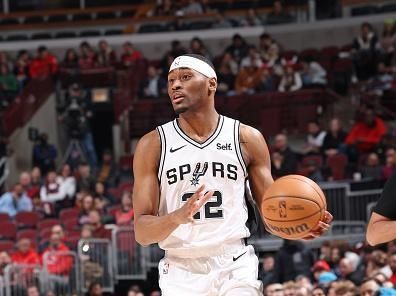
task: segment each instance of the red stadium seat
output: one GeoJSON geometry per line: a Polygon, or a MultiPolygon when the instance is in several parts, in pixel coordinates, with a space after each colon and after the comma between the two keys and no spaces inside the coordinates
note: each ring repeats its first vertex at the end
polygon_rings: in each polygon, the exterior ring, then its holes
{"type": "Polygon", "coordinates": [[[78,217],[80,213],[79,209],[75,208],[67,208],[69,209],[64,209],[60,211],[59,215],[59,219],[62,221],[66,221],[68,219],[74,218],[78,218],[78,217]]]}
{"type": "Polygon", "coordinates": [[[73,230],[77,230],[79,227],[78,223],[78,219],[76,218],[70,218],[68,219],[63,221],[63,225],[65,229],[66,230],[68,231],[73,230]]]}
{"type": "Polygon", "coordinates": [[[53,227],[54,225],[58,225],[61,224],[60,220],[50,218],[52,219],[46,219],[42,221],[41,221],[37,224],[37,228],[38,230],[49,229],[53,227]]]}
{"type": "Polygon", "coordinates": [[[334,155],[327,158],[327,165],[331,170],[333,179],[336,180],[340,180],[345,179],[345,169],[348,162],[348,161],[347,157],[343,154],[339,153],[334,155]]]}
{"type": "Polygon", "coordinates": [[[76,250],[78,245],[78,241],[80,240],[80,236],[79,234],[77,235],[67,235],[65,239],[66,243],[71,246],[73,250],[76,250]]]}
{"type": "Polygon", "coordinates": [[[308,155],[310,156],[305,156],[302,160],[302,166],[306,166],[313,162],[315,163],[317,167],[321,167],[323,163],[323,159],[322,156],[316,155],[308,155]]]}
{"type": "Polygon", "coordinates": [[[318,60],[319,58],[319,51],[317,49],[311,48],[307,48],[309,49],[304,49],[304,50],[300,52],[299,56],[302,60],[303,59],[306,57],[310,57],[314,59],[314,60],[318,60]]]}
{"type": "Polygon", "coordinates": [[[17,227],[14,222],[0,222],[0,239],[11,239],[15,240],[16,238],[17,227]]]}
{"type": "Polygon", "coordinates": [[[0,241],[0,252],[7,252],[9,253],[14,250],[15,246],[15,243],[12,241],[7,240],[5,241],[0,241]]]}
{"type": "Polygon", "coordinates": [[[40,239],[44,240],[42,239],[48,240],[50,238],[52,231],[51,233],[51,228],[45,228],[41,230],[39,234],[40,239]]]}
{"type": "Polygon", "coordinates": [[[21,239],[22,238],[27,238],[34,242],[36,241],[38,236],[38,232],[36,230],[32,229],[24,229],[17,232],[17,240],[21,239]]]}
{"type": "Polygon", "coordinates": [[[18,227],[21,228],[36,228],[37,225],[40,219],[40,217],[38,213],[34,212],[18,212],[15,217],[15,221],[18,227]]]}
{"type": "Polygon", "coordinates": [[[10,221],[10,218],[8,214],[6,213],[0,213],[0,222],[5,222],[10,221]]]}

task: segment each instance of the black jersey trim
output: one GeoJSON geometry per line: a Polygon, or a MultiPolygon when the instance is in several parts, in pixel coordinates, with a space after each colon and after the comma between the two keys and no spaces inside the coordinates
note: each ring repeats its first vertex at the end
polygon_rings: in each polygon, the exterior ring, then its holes
{"type": "Polygon", "coordinates": [[[234,123],[234,145],[236,153],[236,155],[244,173],[244,177],[246,178],[248,174],[247,173],[247,169],[246,164],[243,158],[241,150],[239,132],[240,134],[240,125],[239,121],[235,120],[234,123]]]}
{"type": "Polygon", "coordinates": [[[180,127],[178,122],[176,118],[173,122],[173,125],[177,133],[186,141],[196,147],[202,149],[208,146],[217,138],[221,131],[224,123],[224,116],[220,115],[219,116],[219,117],[216,128],[213,133],[209,136],[207,140],[206,140],[202,143],[200,143],[191,138],[186,134],[184,132],[180,127]]]}
{"type": "Polygon", "coordinates": [[[166,139],[164,131],[162,126],[157,127],[157,129],[160,136],[161,148],[160,160],[160,164],[158,172],[158,179],[161,184],[161,182],[162,174],[164,166],[165,159],[166,153],[166,139]]]}

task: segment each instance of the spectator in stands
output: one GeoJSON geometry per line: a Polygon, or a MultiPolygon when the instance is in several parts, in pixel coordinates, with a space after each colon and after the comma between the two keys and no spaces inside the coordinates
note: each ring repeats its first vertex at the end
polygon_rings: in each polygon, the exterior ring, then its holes
{"type": "Polygon", "coordinates": [[[326,292],[324,288],[320,286],[317,286],[313,288],[311,295],[314,296],[326,296],[326,292]]]}
{"type": "Polygon", "coordinates": [[[297,169],[298,162],[297,155],[288,145],[288,137],[284,134],[279,134],[275,136],[274,147],[273,146],[274,152],[278,153],[280,157],[273,159],[272,168],[272,172],[275,177],[281,177],[286,175],[295,173],[297,169]]]}
{"type": "Polygon", "coordinates": [[[264,287],[268,285],[268,284],[272,282],[274,274],[275,258],[271,255],[265,255],[262,260],[262,266],[259,272],[258,278],[262,281],[264,287]]]}
{"type": "Polygon", "coordinates": [[[96,67],[98,62],[97,61],[97,54],[88,42],[85,41],[81,43],[79,48],[80,52],[79,63],[79,67],[82,69],[91,69],[96,67]]]}
{"type": "Polygon", "coordinates": [[[380,180],[382,177],[382,166],[380,165],[380,161],[378,155],[375,153],[370,153],[367,158],[366,163],[361,169],[360,172],[363,178],[367,179],[376,180],[380,180]]]}
{"type": "Polygon", "coordinates": [[[201,3],[199,1],[193,0],[187,0],[188,4],[181,8],[181,11],[183,15],[192,15],[203,14],[204,10],[201,3]]]}
{"type": "Polygon", "coordinates": [[[214,29],[218,29],[231,28],[233,27],[232,23],[225,17],[223,13],[219,12],[218,12],[215,18],[215,22],[212,24],[212,28],[214,29]]]}
{"type": "Polygon", "coordinates": [[[0,64],[0,87],[1,95],[2,97],[11,101],[12,98],[17,95],[18,91],[18,82],[16,77],[10,70],[6,64],[0,64]]]}
{"type": "Polygon", "coordinates": [[[264,291],[264,295],[267,296],[285,296],[284,292],[283,285],[279,283],[271,283],[265,287],[264,291]]]}
{"type": "MultiPolygon", "coordinates": [[[[70,248],[69,244],[66,242],[65,233],[63,226],[61,224],[57,224],[51,227],[51,235],[54,234],[59,236],[62,243],[63,243],[68,247],[70,248]]],[[[38,248],[39,253],[43,253],[44,250],[47,249],[50,243],[49,241],[45,241],[41,243],[40,244],[38,248]]]]}
{"type": "Polygon", "coordinates": [[[324,260],[320,260],[316,261],[312,268],[312,271],[314,279],[317,282],[319,282],[320,275],[325,272],[330,272],[331,269],[330,268],[329,264],[324,260]]]}
{"type": "Polygon", "coordinates": [[[379,46],[378,42],[378,38],[375,33],[371,24],[367,23],[362,23],[360,30],[360,35],[355,38],[353,42],[353,60],[355,68],[356,75],[358,80],[366,80],[376,74],[377,67],[378,51],[379,46]]]}
{"type": "Polygon", "coordinates": [[[270,25],[277,24],[287,23],[292,22],[294,21],[293,17],[286,11],[281,0],[275,0],[273,3],[273,7],[272,11],[268,14],[266,19],[266,23],[270,25]]]}
{"type": "Polygon", "coordinates": [[[153,65],[149,65],[147,69],[147,75],[146,79],[142,81],[140,88],[141,91],[140,94],[141,97],[147,99],[157,99],[161,97],[164,97],[167,93],[167,81],[161,76],[160,75],[159,70],[153,65]]]}
{"type": "Polygon", "coordinates": [[[380,43],[381,50],[383,55],[390,56],[394,52],[396,44],[396,24],[394,19],[386,19],[384,22],[382,36],[380,43]]]}
{"type": "Polygon", "coordinates": [[[334,288],[334,292],[336,296],[352,296],[356,295],[357,291],[355,284],[351,281],[347,280],[342,280],[344,281],[337,282],[337,283],[334,288]]]}
{"type": "Polygon", "coordinates": [[[92,227],[93,231],[93,236],[94,238],[111,239],[111,230],[105,228],[101,221],[101,217],[98,211],[94,210],[92,210],[89,214],[89,222],[92,227]]]}
{"type": "Polygon", "coordinates": [[[270,66],[274,66],[278,61],[279,60],[280,52],[279,46],[276,42],[269,34],[265,33],[264,33],[260,35],[259,51],[261,56],[261,57],[264,62],[270,66]]]}
{"type": "Polygon", "coordinates": [[[246,16],[240,21],[239,25],[243,27],[261,26],[263,22],[262,21],[259,15],[257,15],[255,10],[254,9],[250,9],[246,12],[246,16]]]}
{"type": "Polygon", "coordinates": [[[272,72],[272,70],[268,65],[264,64],[263,64],[259,72],[259,83],[257,87],[256,88],[256,92],[260,92],[275,91],[276,87],[275,86],[274,76],[272,72]]]}
{"type": "Polygon", "coordinates": [[[117,57],[116,53],[110,46],[106,40],[100,40],[98,46],[99,49],[97,58],[98,60],[99,65],[104,66],[110,66],[114,65],[117,61],[117,57]]]}
{"type": "Polygon", "coordinates": [[[380,286],[377,281],[371,278],[367,278],[363,280],[360,286],[360,295],[363,296],[373,296],[377,294],[375,293],[379,290],[380,286]]]}
{"type": "Polygon", "coordinates": [[[91,211],[95,209],[94,200],[92,196],[91,195],[87,195],[83,197],[81,203],[81,209],[79,217],[79,224],[81,225],[88,224],[90,223],[89,214],[91,211]]]}
{"type": "Polygon", "coordinates": [[[386,133],[387,129],[382,119],[376,116],[373,108],[368,107],[365,112],[364,122],[356,122],[349,133],[345,141],[346,144],[350,146],[350,154],[352,153],[351,148],[356,148],[359,153],[366,153],[370,151],[380,142],[382,138],[386,133]]]}
{"type": "Polygon", "coordinates": [[[127,191],[123,193],[121,200],[121,207],[120,209],[116,211],[115,215],[116,219],[116,224],[119,225],[131,225],[133,221],[134,217],[134,212],[132,206],[132,197],[131,192],[127,191]]]}
{"type": "Polygon", "coordinates": [[[31,244],[31,240],[27,238],[20,238],[17,243],[17,251],[12,254],[11,256],[12,262],[18,264],[39,265],[40,263],[40,258],[37,252],[32,248],[31,244]]]}
{"type": "Polygon", "coordinates": [[[311,272],[311,267],[314,261],[313,255],[310,249],[309,249],[300,241],[284,240],[283,244],[277,253],[275,258],[274,279],[275,282],[285,282],[290,280],[294,280],[298,275],[305,275],[310,276],[311,272]]]}
{"type": "Polygon", "coordinates": [[[12,260],[10,256],[7,251],[4,251],[0,252],[0,275],[4,275],[4,271],[7,266],[12,263],[12,260]]]}
{"type": "Polygon", "coordinates": [[[29,79],[29,68],[31,61],[28,51],[24,50],[20,50],[18,53],[14,68],[14,73],[17,79],[19,88],[17,89],[22,90],[24,86],[25,86],[29,79]]]}
{"type": "Polygon", "coordinates": [[[307,129],[308,133],[307,138],[307,142],[306,146],[304,150],[305,154],[319,154],[322,148],[323,143],[326,135],[326,131],[323,131],[320,126],[319,122],[315,121],[309,121],[307,129]]]}
{"type": "Polygon", "coordinates": [[[296,283],[294,281],[290,280],[283,283],[283,287],[284,293],[285,296],[296,296],[296,291],[298,287],[296,283]]]}
{"type": "Polygon", "coordinates": [[[304,173],[307,177],[316,182],[321,182],[325,181],[325,179],[322,173],[321,168],[318,163],[318,162],[312,159],[311,159],[307,161],[306,162],[304,166],[304,173]]]}
{"type": "Polygon", "coordinates": [[[154,15],[159,16],[172,16],[175,14],[176,6],[175,8],[175,3],[170,0],[162,0],[159,2],[157,2],[157,5],[154,11],[154,15]]]}
{"type": "Polygon", "coordinates": [[[257,65],[251,64],[252,65],[245,64],[239,71],[235,81],[235,90],[237,94],[253,94],[258,86],[260,82],[260,73],[259,69],[257,65]]]}
{"type": "MultiPolygon", "coordinates": [[[[113,204],[114,204],[114,198],[106,192],[104,183],[100,182],[96,182],[95,188],[94,199],[94,208],[100,212],[103,213],[107,210],[107,208],[113,204]]],[[[113,221],[113,217],[106,216],[105,218],[104,216],[104,222],[108,223],[108,220],[113,221]]]]}
{"type": "Polygon", "coordinates": [[[185,48],[184,48],[179,40],[173,40],[171,43],[171,48],[163,57],[161,63],[161,71],[163,75],[167,75],[164,77],[167,78],[167,76],[168,70],[170,66],[175,58],[188,52],[185,48]]]}
{"type": "Polygon", "coordinates": [[[230,96],[235,94],[234,88],[235,82],[235,76],[232,72],[231,70],[231,66],[227,63],[221,63],[219,68],[217,71],[218,81],[217,90],[217,94],[222,95],[226,95],[230,96]]]}
{"type": "Polygon", "coordinates": [[[40,187],[36,187],[32,185],[31,174],[28,172],[25,171],[21,173],[19,177],[19,182],[23,188],[26,194],[26,195],[32,199],[37,196],[39,195],[39,193],[40,187]]]}
{"type": "Polygon", "coordinates": [[[88,163],[84,162],[81,162],[78,167],[77,188],[77,192],[79,192],[83,190],[90,192],[94,191],[95,187],[95,183],[96,181],[94,177],[92,176],[91,172],[91,168],[88,163]]]}
{"type": "Polygon", "coordinates": [[[41,201],[44,203],[50,203],[54,205],[58,204],[59,206],[60,204],[61,203],[57,203],[64,200],[66,196],[66,192],[63,190],[65,189],[57,180],[57,175],[55,171],[49,171],[47,175],[46,181],[42,187],[41,188],[40,193],[41,201]]]}
{"type": "Polygon", "coordinates": [[[85,240],[91,239],[93,238],[93,234],[91,225],[87,224],[86,224],[82,226],[81,231],[80,238],[83,239],[87,239],[85,240]]]}
{"type": "Polygon", "coordinates": [[[122,47],[123,48],[123,52],[121,56],[121,60],[123,64],[125,67],[129,67],[135,63],[136,62],[144,59],[143,55],[139,50],[135,49],[135,48],[131,42],[128,41],[124,43],[122,47]]]}
{"type": "Polygon", "coordinates": [[[237,34],[235,34],[232,39],[232,44],[226,48],[225,52],[226,52],[230,53],[235,61],[239,64],[244,57],[248,54],[248,49],[249,49],[248,45],[241,35],[237,34]]]}
{"type": "Polygon", "coordinates": [[[70,165],[68,164],[64,164],[61,170],[60,175],[57,176],[57,183],[59,183],[62,191],[63,191],[65,195],[65,199],[66,199],[71,202],[67,203],[70,207],[73,203],[76,191],[76,179],[73,175],[72,169],[70,165]]]}
{"type": "Polygon", "coordinates": [[[340,149],[344,142],[346,137],[346,133],[343,130],[339,118],[332,118],[329,124],[329,129],[326,134],[324,138],[321,150],[325,156],[331,156],[336,154],[339,153],[339,149],[340,149]]]}
{"type": "Polygon", "coordinates": [[[392,252],[388,258],[388,263],[390,268],[392,272],[392,274],[390,278],[389,277],[390,282],[392,282],[395,287],[396,285],[396,253],[394,252],[392,252]]]}
{"type": "Polygon", "coordinates": [[[318,86],[323,86],[327,84],[327,77],[326,79],[327,74],[326,70],[316,61],[311,57],[307,56],[302,61],[302,71],[301,75],[302,77],[303,85],[307,87],[318,86]]]}
{"type": "Polygon", "coordinates": [[[89,286],[88,291],[86,295],[89,296],[101,296],[103,295],[102,288],[101,284],[98,282],[92,282],[89,286]]]}
{"type": "Polygon", "coordinates": [[[360,272],[356,269],[357,265],[350,259],[352,258],[345,257],[343,258],[342,258],[339,264],[340,274],[341,279],[347,280],[352,282],[357,285],[359,285],[362,280],[364,276],[364,274],[358,273],[360,272]]]}
{"type": "Polygon", "coordinates": [[[48,135],[45,133],[41,133],[36,143],[33,148],[33,166],[38,166],[42,174],[45,175],[51,170],[55,170],[55,162],[57,155],[57,150],[54,145],[48,143],[48,135]]]}
{"type": "Polygon", "coordinates": [[[0,212],[4,213],[8,213],[9,216],[14,217],[18,212],[27,211],[32,211],[32,203],[29,197],[25,193],[23,187],[18,183],[14,185],[12,191],[7,192],[3,194],[0,198],[0,212]]]}
{"type": "Polygon", "coordinates": [[[220,68],[223,65],[228,65],[230,68],[231,73],[236,76],[237,75],[239,70],[239,66],[238,64],[233,57],[231,53],[227,52],[225,52],[222,56],[220,64],[220,68]]]}
{"type": "Polygon", "coordinates": [[[40,296],[39,288],[35,285],[31,285],[27,287],[27,296],[40,296]]]}
{"type": "Polygon", "coordinates": [[[63,60],[61,64],[62,67],[64,68],[73,69],[77,69],[79,65],[79,58],[77,53],[75,49],[71,48],[70,48],[68,49],[67,49],[63,60]]]}
{"type": "Polygon", "coordinates": [[[13,64],[9,57],[7,53],[3,51],[0,51],[0,64],[4,64],[8,66],[8,68],[11,68],[13,64]]]}
{"type": "Polygon", "coordinates": [[[385,180],[389,179],[395,171],[396,169],[396,150],[393,148],[389,148],[388,150],[387,148],[386,155],[385,164],[382,171],[382,179],[385,180]]]}
{"type": "Polygon", "coordinates": [[[201,38],[195,37],[190,41],[190,52],[188,53],[200,55],[207,57],[209,59],[211,59],[211,57],[204,43],[201,38]]]}
{"type": "Polygon", "coordinates": [[[261,58],[257,49],[254,45],[250,45],[248,51],[248,55],[241,60],[240,68],[241,67],[252,67],[252,66],[258,69],[260,69],[261,68],[263,64],[261,58]]]}
{"type": "Polygon", "coordinates": [[[102,161],[100,166],[99,169],[97,177],[97,181],[102,182],[106,184],[106,186],[113,187],[117,186],[118,180],[118,168],[115,162],[114,162],[112,153],[109,149],[105,149],[102,154],[102,161]]]}
{"type": "Polygon", "coordinates": [[[52,283],[58,281],[64,284],[66,284],[65,280],[68,280],[68,278],[64,278],[69,275],[72,269],[73,265],[73,260],[71,256],[64,253],[69,251],[70,249],[62,242],[60,237],[58,234],[52,233],[50,238],[49,245],[44,251],[41,258],[42,262],[46,262],[46,267],[49,274],[49,277],[52,283]]]}
{"type": "Polygon", "coordinates": [[[298,90],[302,88],[302,81],[300,73],[294,69],[295,67],[295,61],[291,60],[292,61],[283,61],[283,68],[284,68],[278,88],[280,92],[294,91],[298,90]]]}
{"type": "Polygon", "coordinates": [[[391,269],[390,268],[387,264],[387,254],[384,252],[380,250],[374,250],[371,255],[367,263],[366,270],[366,276],[370,277],[374,277],[379,273],[381,273],[385,275],[385,279],[384,281],[391,277],[392,273],[391,269]]]}
{"type": "Polygon", "coordinates": [[[55,75],[58,71],[58,62],[56,57],[48,52],[48,49],[44,46],[40,46],[37,51],[37,57],[33,59],[30,65],[29,69],[30,77],[34,79],[35,78],[44,78],[55,75]]]}

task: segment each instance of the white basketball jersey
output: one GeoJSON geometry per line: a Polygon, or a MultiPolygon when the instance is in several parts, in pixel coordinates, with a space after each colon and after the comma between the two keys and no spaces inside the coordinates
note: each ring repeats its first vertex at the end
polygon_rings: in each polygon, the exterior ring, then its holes
{"type": "Polygon", "coordinates": [[[230,242],[234,242],[250,236],[249,229],[245,226],[248,218],[248,211],[244,195],[245,189],[245,180],[247,176],[246,166],[242,157],[239,141],[239,121],[220,115],[217,127],[213,134],[203,143],[199,143],[190,138],[181,130],[176,119],[157,128],[161,141],[161,156],[158,174],[160,185],[160,192],[159,215],[164,215],[174,211],[181,207],[201,185],[205,185],[207,191],[214,190],[213,196],[194,217],[194,223],[180,225],[164,240],[159,243],[160,247],[172,254],[183,257],[193,257],[219,247],[230,242]]]}

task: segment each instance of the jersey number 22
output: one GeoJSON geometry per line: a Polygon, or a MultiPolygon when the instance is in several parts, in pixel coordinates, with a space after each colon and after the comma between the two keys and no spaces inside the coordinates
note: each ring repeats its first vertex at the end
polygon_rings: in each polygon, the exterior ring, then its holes
{"type": "MultiPolygon", "coordinates": [[[[219,218],[223,218],[223,209],[221,208],[222,202],[222,193],[219,191],[214,191],[213,195],[209,201],[204,205],[204,218],[206,219],[219,218]]],[[[185,193],[182,197],[182,202],[186,202],[194,193],[189,192],[191,193],[185,193]]],[[[201,219],[201,211],[199,211],[192,217],[197,220],[201,219]]]]}

